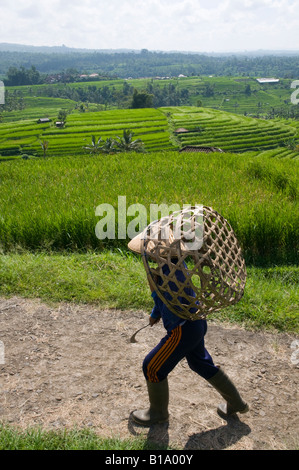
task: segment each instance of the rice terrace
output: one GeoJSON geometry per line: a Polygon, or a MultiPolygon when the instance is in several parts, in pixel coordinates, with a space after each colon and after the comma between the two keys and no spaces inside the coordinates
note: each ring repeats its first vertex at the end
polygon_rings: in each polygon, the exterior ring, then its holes
{"type": "MultiPolygon", "coordinates": [[[[290,103],[292,78],[284,78],[273,85],[263,85],[252,76],[212,76],[208,74],[199,76],[132,78],[104,77],[96,81],[80,79],[77,83],[47,83],[6,86],[6,104],[0,107],[0,345],[0,449],[41,448],[81,448],[135,450],[145,449],[298,450],[299,284],[298,250],[299,124],[297,106],[290,103]],[[105,202],[113,207],[118,221],[118,196],[126,196],[127,205],[202,204],[214,208],[228,220],[238,236],[246,261],[248,278],[243,299],[236,305],[211,315],[206,342],[213,358],[232,375],[250,404],[250,413],[225,421],[216,414],[219,395],[189,370],[184,359],[170,376],[170,422],[146,430],[132,424],[129,412],[145,403],[146,396],[141,367],[143,358],[161,337],[162,327],[158,325],[139,333],[137,343],[131,344],[129,340],[134,331],[146,325],[153,305],[142,260],[127,250],[128,238],[99,240],[94,230],[99,220],[95,209],[105,202]]],[[[126,225],[135,218],[127,213],[126,225]]]]}

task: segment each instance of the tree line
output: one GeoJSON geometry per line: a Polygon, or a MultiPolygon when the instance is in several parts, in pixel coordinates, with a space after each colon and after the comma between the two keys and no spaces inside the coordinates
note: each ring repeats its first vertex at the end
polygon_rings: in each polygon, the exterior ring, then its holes
{"type": "Polygon", "coordinates": [[[88,52],[84,53],[51,53],[9,52],[0,51],[0,76],[7,76],[8,80],[14,79],[23,80],[26,75],[27,84],[37,79],[37,72],[44,77],[50,74],[73,69],[81,73],[88,71],[99,73],[110,77],[129,78],[164,76],[174,77],[180,74],[191,75],[243,76],[278,76],[282,78],[299,79],[299,64],[298,55],[272,55],[248,56],[244,55],[216,56],[202,54],[154,52],[144,50],[140,53],[133,52],[119,53],[88,52]],[[16,69],[22,72],[16,74],[16,69]]]}
{"type": "MultiPolygon", "coordinates": [[[[109,107],[116,107],[120,109],[128,109],[192,105],[202,106],[202,99],[212,97],[224,97],[231,96],[231,92],[219,89],[213,84],[206,81],[202,82],[201,86],[188,88],[184,87],[184,81],[178,83],[178,80],[166,81],[148,79],[150,80],[144,81],[144,90],[138,90],[128,81],[123,81],[119,80],[117,85],[103,86],[92,84],[85,84],[81,86],[69,84],[59,85],[45,85],[41,87],[29,87],[25,92],[26,96],[37,96],[55,98],[69,99],[77,103],[76,107],[79,111],[84,112],[88,110],[91,104],[97,105],[97,110],[103,110],[109,107]]],[[[12,90],[7,87],[5,91],[5,105],[0,106],[0,111],[9,111],[22,110],[26,108],[26,101],[24,93],[22,89],[12,90]]],[[[292,106],[292,109],[288,109],[287,102],[280,109],[268,107],[268,111],[271,115],[298,118],[297,106],[292,106]]],[[[258,92],[258,87],[251,87],[250,84],[245,84],[232,94],[235,98],[242,95],[249,96],[253,95],[258,92]]],[[[274,87],[285,88],[289,88],[289,83],[282,83],[274,87]]]]}
{"type": "MultiPolygon", "coordinates": [[[[126,81],[120,87],[110,86],[99,86],[95,85],[73,86],[71,84],[62,86],[54,86],[48,85],[34,91],[35,96],[43,96],[55,98],[69,99],[79,103],[91,103],[100,104],[105,107],[112,106],[116,106],[119,108],[147,108],[154,107],[188,105],[190,96],[188,88],[178,88],[174,83],[163,84],[163,85],[149,81],[142,92],[136,89],[126,81]]],[[[84,111],[84,106],[81,106],[81,110],[84,111]]]]}
{"type": "Polygon", "coordinates": [[[42,83],[41,73],[36,69],[35,65],[30,67],[32,68],[26,69],[23,65],[19,68],[15,67],[10,67],[7,72],[4,82],[6,86],[15,86],[32,85],[36,85],[42,83]]]}

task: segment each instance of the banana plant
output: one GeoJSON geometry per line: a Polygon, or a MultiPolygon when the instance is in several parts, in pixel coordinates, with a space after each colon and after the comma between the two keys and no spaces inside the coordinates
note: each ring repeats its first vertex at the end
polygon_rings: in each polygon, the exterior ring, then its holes
{"type": "Polygon", "coordinates": [[[96,141],[96,138],[93,134],[92,137],[91,145],[83,146],[83,149],[91,155],[94,155],[100,153],[101,149],[104,144],[102,137],[98,137],[100,138],[96,141]]]}
{"type": "Polygon", "coordinates": [[[122,138],[118,136],[117,135],[116,146],[122,151],[127,151],[144,152],[144,144],[141,139],[139,139],[133,140],[133,136],[134,134],[129,130],[124,130],[123,132],[123,136],[122,138]]]}
{"type": "Polygon", "coordinates": [[[107,140],[106,140],[101,148],[101,153],[112,154],[118,152],[119,152],[119,150],[116,146],[116,144],[115,140],[111,138],[107,138],[107,140]]]}

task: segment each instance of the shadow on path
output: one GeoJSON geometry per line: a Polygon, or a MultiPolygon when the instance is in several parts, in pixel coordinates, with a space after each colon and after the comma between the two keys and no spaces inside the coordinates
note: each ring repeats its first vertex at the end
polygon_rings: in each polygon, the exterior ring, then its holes
{"type": "MultiPolygon", "coordinates": [[[[241,422],[237,416],[233,416],[227,420],[226,424],[217,428],[197,433],[191,435],[185,445],[183,450],[223,450],[229,448],[239,441],[242,437],[250,434],[251,428],[246,424],[241,422]]],[[[154,446],[158,446],[161,450],[169,448],[169,423],[152,425],[148,429],[148,433],[146,437],[145,449],[150,449],[154,446]]],[[[138,429],[145,429],[145,428],[134,423],[130,416],[128,424],[128,429],[130,433],[136,437],[139,435],[138,429]]]]}

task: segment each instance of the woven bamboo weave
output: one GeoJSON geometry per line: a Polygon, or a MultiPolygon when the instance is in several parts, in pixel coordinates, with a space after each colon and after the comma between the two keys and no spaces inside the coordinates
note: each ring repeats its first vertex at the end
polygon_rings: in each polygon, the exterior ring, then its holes
{"type": "Polygon", "coordinates": [[[242,298],[246,282],[246,267],[239,243],[231,226],[225,218],[211,208],[204,206],[197,206],[193,208],[182,210],[149,225],[142,234],[141,251],[146,272],[150,283],[161,299],[173,313],[185,320],[194,320],[206,318],[209,314],[236,303],[242,298]],[[177,274],[178,270],[184,275],[178,280],[177,274]]]}

